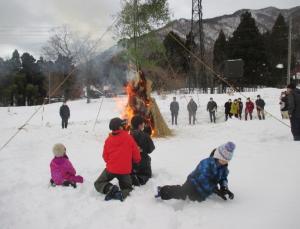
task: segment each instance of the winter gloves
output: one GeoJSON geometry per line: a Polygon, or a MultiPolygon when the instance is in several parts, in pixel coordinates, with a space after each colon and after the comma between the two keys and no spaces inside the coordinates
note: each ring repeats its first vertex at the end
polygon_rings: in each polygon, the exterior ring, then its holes
{"type": "Polygon", "coordinates": [[[226,196],[227,194],[229,199],[234,199],[234,194],[227,188],[229,187],[221,187],[220,189],[216,188],[214,192],[216,193],[214,194],[216,194],[224,200],[227,200],[227,198],[226,196]]]}

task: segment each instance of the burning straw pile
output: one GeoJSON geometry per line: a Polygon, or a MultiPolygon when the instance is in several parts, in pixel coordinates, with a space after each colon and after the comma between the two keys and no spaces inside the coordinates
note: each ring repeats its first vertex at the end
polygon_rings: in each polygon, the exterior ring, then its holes
{"type": "Polygon", "coordinates": [[[130,81],[126,87],[126,91],[128,96],[128,102],[125,109],[123,117],[128,119],[129,123],[131,119],[134,115],[140,115],[146,120],[145,131],[150,134],[154,137],[164,137],[172,135],[171,131],[168,127],[161,114],[158,106],[154,98],[150,97],[152,83],[150,80],[146,80],[144,73],[142,71],[138,71],[136,78],[130,81]]]}

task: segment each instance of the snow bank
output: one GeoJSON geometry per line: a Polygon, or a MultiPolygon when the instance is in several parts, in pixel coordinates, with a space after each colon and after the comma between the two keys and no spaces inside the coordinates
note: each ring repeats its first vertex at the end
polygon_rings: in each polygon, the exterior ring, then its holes
{"type": "MultiPolygon", "coordinates": [[[[256,119],[248,122],[234,119],[224,122],[224,102],[230,98],[236,98],[241,96],[218,95],[193,95],[194,99],[200,106],[197,116],[197,125],[189,127],[186,107],[189,95],[176,95],[180,105],[178,125],[173,129],[175,137],[155,140],[156,148],[152,155],[152,164],[154,176],[145,187],[136,187],[130,197],[123,203],[116,201],[104,202],[104,196],[95,191],[93,183],[104,168],[104,164],[101,155],[103,143],[108,133],[108,122],[111,117],[117,116],[121,113],[114,99],[104,99],[98,122],[93,132],[93,127],[101,100],[93,100],[91,104],[80,101],[68,102],[71,112],[70,127],[66,130],[61,129],[58,111],[61,104],[46,105],[20,133],[0,154],[0,228],[73,228],[161,228],[165,229],[186,228],[244,228],[266,228],[279,229],[284,228],[295,229],[300,227],[298,216],[300,205],[298,195],[300,191],[299,177],[300,173],[300,144],[292,140],[290,129],[267,115],[265,122],[256,119]],[[175,200],[167,201],[156,200],[154,197],[156,186],[166,184],[182,184],[200,160],[208,156],[212,149],[228,140],[234,141],[237,146],[234,158],[230,164],[229,187],[235,194],[235,199],[231,201],[224,201],[213,195],[206,201],[201,203],[175,200]],[[66,145],[68,154],[78,173],[85,177],[85,182],[76,189],[56,187],[49,187],[48,181],[50,176],[49,165],[52,155],[51,149],[53,144],[61,141],[66,145]],[[210,124],[206,104],[211,96],[218,104],[217,124],[210,124]]],[[[2,145],[32,113],[38,107],[14,107],[12,108],[0,108],[1,130],[0,145],[2,145]]],[[[256,93],[245,93],[254,100],[258,92],[266,102],[266,109],[275,116],[280,118],[278,101],[281,90],[273,89],[263,89],[256,93]]],[[[163,115],[170,126],[169,104],[174,96],[170,94],[165,101],[156,96],[163,115]]],[[[120,101],[126,103],[125,97],[120,101]]]]}

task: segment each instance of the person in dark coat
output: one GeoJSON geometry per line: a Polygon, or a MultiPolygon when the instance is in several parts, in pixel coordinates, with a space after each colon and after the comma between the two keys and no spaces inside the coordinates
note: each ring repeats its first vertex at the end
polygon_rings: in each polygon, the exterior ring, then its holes
{"type": "Polygon", "coordinates": [[[238,98],[238,105],[239,103],[238,112],[238,117],[241,121],[242,118],[243,104],[242,100],[240,99],[242,98],[238,98]]]}
{"type": "Polygon", "coordinates": [[[193,125],[195,124],[196,118],[196,112],[198,107],[196,103],[193,99],[194,98],[191,98],[187,106],[187,108],[189,115],[189,123],[191,126],[191,120],[193,117],[193,125]]]}
{"type": "Polygon", "coordinates": [[[252,115],[254,108],[254,104],[251,100],[250,98],[247,98],[246,106],[245,111],[245,119],[247,122],[248,115],[249,113],[250,119],[251,121],[252,119],[252,115]]]}
{"type": "Polygon", "coordinates": [[[296,88],[297,87],[293,84],[289,84],[287,87],[288,101],[288,111],[290,119],[291,127],[291,131],[293,135],[295,141],[300,141],[300,89],[296,88]]]}
{"type": "Polygon", "coordinates": [[[154,151],[155,147],[155,146],[150,136],[143,131],[145,125],[145,121],[143,117],[137,115],[132,118],[131,123],[131,128],[130,133],[132,137],[133,137],[139,148],[139,149],[141,156],[141,162],[138,164],[134,164],[133,167],[132,176],[131,174],[133,185],[137,186],[146,184],[146,183],[152,176],[151,161],[151,157],[148,155],[150,154],[154,151]]]}
{"type": "Polygon", "coordinates": [[[282,119],[289,119],[288,108],[288,96],[286,91],[285,91],[281,93],[280,100],[280,109],[282,117],[282,119]]]}
{"type": "Polygon", "coordinates": [[[126,124],[125,120],[118,118],[114,118],[110,120],[109,127],[112,132],[109,135],[104,144],[103,152],[102,156],[106,164],[106,167],[96,181],[95,180],[94,186],[97,191],[106,195],[104,200],[116,199],[122,201],[126,198],[133,189],[132,186],[131,174],[132,170],[132,163],[139,163],[141,159],[140,153],[138,147],[133,138],[128,132],[124,130],[126,124]],[[115,178],[118,178],[119,186],[113,184],[109,182],[115,178]]]}
{"type": "Polygon", "coordinates": [[[265,119],[264,109],[265,105],[265,103],[263,99],[261,99],[260,95],[257,95],[257,100],[255,101],[257,112],[257,113],[259,120],[265,119]]]}
{"type": "Polygon", "coordinates": [[[230,112],[232,103],[232,100],[230,99],[225,103],[224,108],[225,106],[225,121],[229,120],[228,119],[229,116],[231,119],[232,115],[230,112]]]}
{"type": "Polygon", "coordinates": [[[228,163],[232,158],[235,147],[235,144],[232,142],[228,142],[220,146],[214,150],[210,157],[200,161],[196,168],[192,173],[188,175],[187,179],[183,185],[171,185],[159,186],[157,189],[157,193],[156,198],[160,198],[164,200],[175,199],[180,199],[185,200],[187,196],[191,201],[203,201],[209,196],[214,193],[215,193],[223,199],[227,201],[227,194],[229,199],[233,199],[234,195],[228,188],[228,182],[227,177],[229,173],[228,167],[228,163]]]}
{"type": "Polygon", "coordinates": [[[172,125],[173,125],[175,121],[175,125],[177,125],[177,120],[179,109],[179,104],[176,100],[176,97],[173,97],[173,101],[170,104],[170,108],[172,119],[172,125]]]}
{"type": "Polygon", "coordinates": [[[68,120],[70,117],[70,110],[67,104],[65,103],[67,102],[63,102],[63,104],[60,108],[60,116],[62,120],[62,129],[67,128],[68,124],[68,120]]]}
{"type": "Polygon", "coordinates": [[[215,123],[216,121],[216,117],[215,113],[217,112],[217,105],[215,101],[213,101],[213,98],[210,98],[210,100],[207,105],[207,110],[209,113],[210,117],[210,121],[215,123]]]}

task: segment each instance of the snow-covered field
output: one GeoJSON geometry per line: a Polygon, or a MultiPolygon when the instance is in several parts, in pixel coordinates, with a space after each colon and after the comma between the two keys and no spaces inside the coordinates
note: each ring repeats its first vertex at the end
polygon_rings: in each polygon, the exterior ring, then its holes
{"type": "MultiPolygon", "coordinates": [[[[196,102],[201,105],[197,113],[197,125],[189,127],[186,107],[189,96],[177,95],[180,104],[179,125],[173,129],[175,137],[155,140],[156,149],[152,155],[152,164],[154,176],[145,186],[135,188],[130,197],[123,202],[115,201],[104,202],[104,196],[95,191],[93,183],[105,166],[101,156],[103,143],[109,132],[108,123],[111,118],[120,114],[120,102],[113,99],[104,99],[97,125],[93,128],[100,101],[94,99],[91,104],[86,104],[84,100],[68,102],[71,112],[70,126],[66,131],[61,129],[58,111],[61,103],[46,105],[4,150],[0,151],[0,229],[65,228],[110,228],[114,229],[155,228],[169,229],[186,228],[218,228],[295,229],[300,228],[299,214],[300,210],[300,142],[294,142],[289,128],[267,115],[265,122],[256,119],[248,122],[234,119],[224,122],[223,105],[228,98],[236,98],[240,95],[212,95],[219,106],[217,124],[211,124],[206,110],[206,104],[211,95],[193,95],[196,102]],[[237,146],[234,157],[230,164],[229,187],[235,194],[235,199],[231,201],[224,201],[214,195],[203,203],[175,200],[165,201],[154,199],[156,186],[166,184],[182,184],[200,160],[208,156],[212,149],[229,140],[235,142],[237,146]],[[52,158],[52,145],[60,141],[66,145],[68,154],[78,173],[85,178],[85,182],[76,188],[49,187],[49,164],[52,158]]],[[[34,111],[37,107],[14,107],[10,108],[0,108],[0,142],[1,146],[34,111]]],[[[278,101],[281,90],[273,89],[264,89],[254,93],[245,93],[254,100],[258,93],[265,99],[267,111],[280,118],[278,101]]],[[[166,100],[155,96],[162,113],[170,126],[169,104],[174,96],[169,94],[166,100]]]]}

